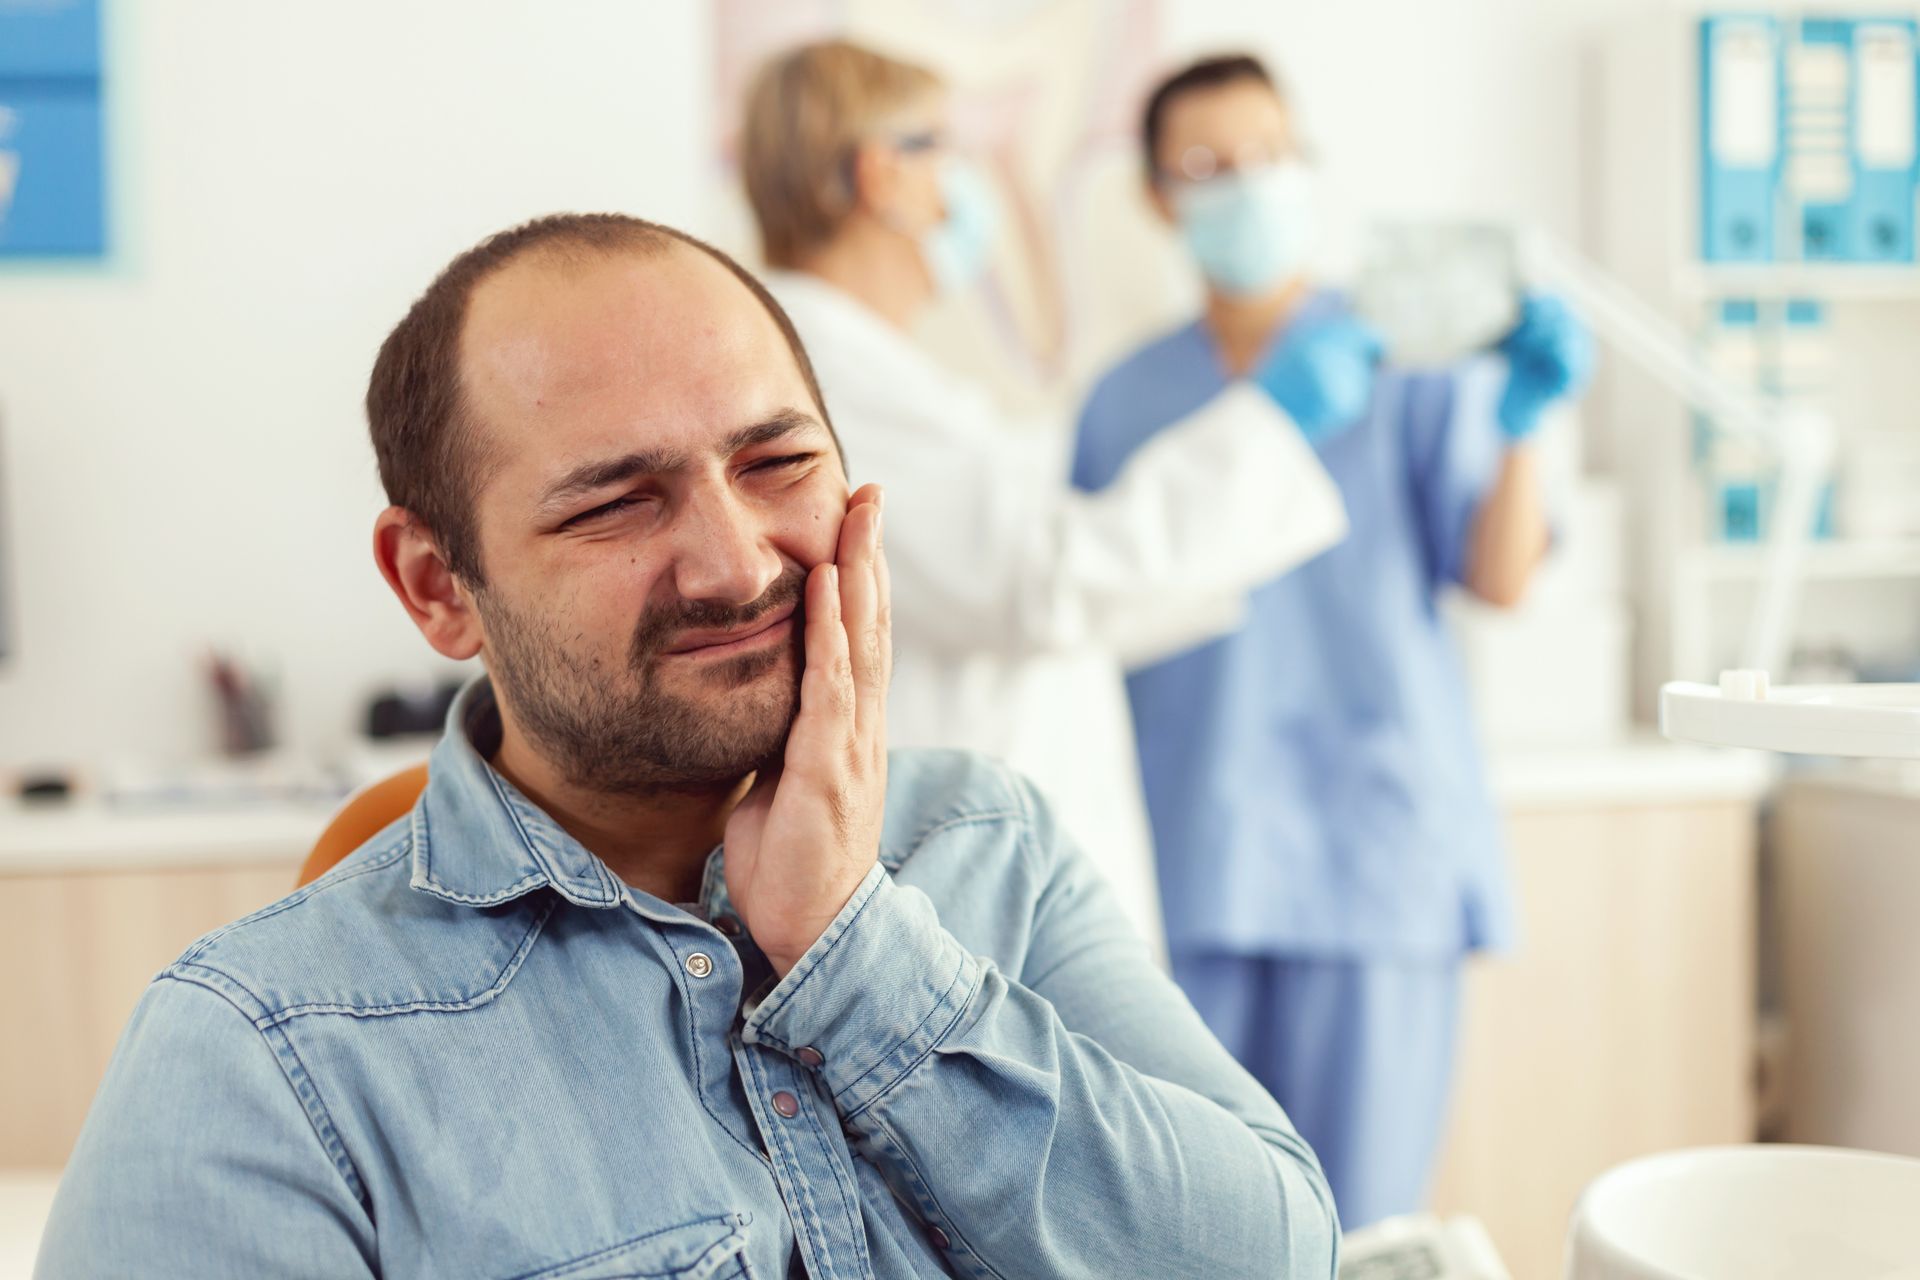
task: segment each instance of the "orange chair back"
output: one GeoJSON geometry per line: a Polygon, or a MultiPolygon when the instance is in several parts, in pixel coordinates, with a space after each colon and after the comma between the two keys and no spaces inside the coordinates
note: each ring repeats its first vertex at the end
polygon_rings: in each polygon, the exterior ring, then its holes
{"type": "Polygon", "coordinates": [[[303,886],[317,879],[384,828],[409,812],[426,787],[429,766],[423,762],[363,788],[349,797],[328,823],[301,868],[295,887],[303,886]]]}

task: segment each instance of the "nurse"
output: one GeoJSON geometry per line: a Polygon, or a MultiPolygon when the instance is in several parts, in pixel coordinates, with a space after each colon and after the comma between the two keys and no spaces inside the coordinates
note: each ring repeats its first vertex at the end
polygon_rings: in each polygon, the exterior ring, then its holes
{"type": "Polygon", "coordinates": [[[1548,405],[1577,388],[1590,362],[1590,339],[1557,301],[1528,298],[1521,323],[1493,356],[1448,369],[1414,371],[1379,362],[1379,343],[1336,293],[1315,287],[1302,272],[1313,231],[1312,185],[1283,95],[1252,57],[1203,60],[1154,91],[1142,127],[1151,202],[1183,237],[1207,282],[1204,315],[1129,355],[1097,384],[1081,419],[1073,479],[1090,492],[1105,492],[1170,426],[1249,374],[1290,410],[1340,488],[1353,528],[1341,546],[1255,590],[1240,630],[1131,673],[1128,681],[1159,864],[1174,974],[1218,1036],[1277,1097],[1321,1157],[1347,1229],[1419,1207],[1444,1116],[1463,955],[1508,942],[1514,927],[1495,814],[1482,778],[1462,673],[1437,604],[1452,585],[1500,606],[1517,603],[1550,540],[1531,437],[1548,405]]]}
{"type": "Polygon", "coordinates": [[[1346,528],[1336,491],[1302,432],[1269,392],[1247,378],[1221,379],[1092,497],[1068,485],[1071,423],[1015,423],[997,409],[985,389],[949,373],[913,343],[914,324],[941,293],[967,288],[985,266],[993,212],[982,176],[948,145],[946,91],[932,72],[841,41],[801,47],[765,67],[749,94],[740,150],[747,192],[770,268],[765,280],[801,332],[853,472],[886,485],[896,653],[888,732],[894,745],[967,747],[1001,756],[1032,777],[1103,871],[1144,936],[1157,943],[1161,934],[1147,826],[1118,660],[1171,653],[1231,627],[1244,610],[1247,590],[1333,545],[1346,528]]]}

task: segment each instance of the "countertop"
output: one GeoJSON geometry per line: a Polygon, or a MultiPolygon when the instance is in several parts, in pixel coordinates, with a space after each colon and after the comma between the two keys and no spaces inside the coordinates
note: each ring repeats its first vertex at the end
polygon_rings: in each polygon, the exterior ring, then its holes
{"type": "MultiPolygon", "coordinates": [[[[304,856],[334,810],[332,802],[261,802],[238,807],[114,809],[96,801],[80,800],[52,806],[0,804],[0,874],[157,869],[295,863],[304,856]]],[[[1610,745],[1494,750],[1488,761],[1489,780],[1502,807],[1514,811],[1628,804],[1756,800],[1778,776],[1778,763],[1766,754],[1675,745],[1650,735],[1610,745]]]]}
{"type": "Polygon", "coordinates": [[[224,809],[120,810],[95,802],[80,800],[52,806],[9,804],[0,808],[0,874],[28,874],[63,871],[151,870],[299,862],[304,857],[334,811],[332,803],[267,803],[224,809]]]}

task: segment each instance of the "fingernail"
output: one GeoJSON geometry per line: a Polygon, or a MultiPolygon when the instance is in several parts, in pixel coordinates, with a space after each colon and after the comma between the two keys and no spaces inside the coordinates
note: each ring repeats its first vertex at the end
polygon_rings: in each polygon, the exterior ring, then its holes
{"type": "Polygon", "coordinates": [[[838,585],[838,574],[837,565],[830,564],[826,566],[826,572],[825,577],[828,588],[837,591],[838,585]]]}
{"type": "Polygon", "coordinates": [[[885,492],[883,487],[876,486],[874,496],[874,504],[877,510],[884,508],[885,492]]]}

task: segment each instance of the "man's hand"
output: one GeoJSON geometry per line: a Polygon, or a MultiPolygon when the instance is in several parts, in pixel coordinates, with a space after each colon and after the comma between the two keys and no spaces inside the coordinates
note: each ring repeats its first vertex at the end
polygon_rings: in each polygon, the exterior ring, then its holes
{"type": "Polygon", "coordinates": [[[831,923],[876,862],[886,787],[885,698],[891,671],[890,586],[881,546],[881,490],[868,484],[851,496],[833,563],[814,567],[806,584],[805,659],[799,711],[793,723],[782,766],[762,771],[729,818],[724,837],[724,867],[729,895],[752,936],[779,976],[784,976],[831,923]]]}

